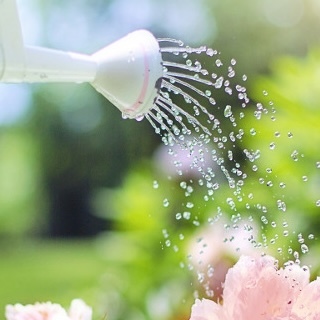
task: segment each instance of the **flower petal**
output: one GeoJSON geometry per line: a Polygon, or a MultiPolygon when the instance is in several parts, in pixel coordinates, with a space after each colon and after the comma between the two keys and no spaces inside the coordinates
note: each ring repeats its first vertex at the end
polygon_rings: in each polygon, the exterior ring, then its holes
{"type": "Polygon", "coordinates": [[[224,319],[221,314],[222,312],[222,306],[218,304],[213,301],[207,299],[203,299],[201,300],[197,299],[192,307],[192,310],[190,320],[222,320],[224,319]]]}
{"type": "Polygon", "coordinates": [[[80,299],[74,299],[73,301],[72,299],[71,305],[69,311],[69,315],[71,320],[91,320],[92,316],[92,308],[86,305],[84,301],[80,299]]]}
{"type": "Polygon", "coordinates": [[[297,266],[293,266],[277,271],[276,260],[270,256],[266,256],[255,259],[250,257],[242,256],[234,267],[230,269],[226,277],[224,292],[224,307],[227,317],[231,319],[245,320],[252,319],[258,320],[261,319],[284,318],[290,315],[292,306],[298,297],[300,291],[305,287],[308,282],[309,274],[297,266]]]}
{"type": "Polygon", "coordinates": [[[9,320],[70,320],[65,310],[58,304],[54,304],[50,302],[45,303],[37,303],[33,305],[20,305],[22,304],[8,305],[6,307],[6,319],[9,320]]]}
{"type": "Polygon", "coordinates": [[[320,319],[320,279],[319,277],[307,285],[301,292],[298,298],[292,307],[292,314],[291,319],[302,319],[315,320],[320,319]]]}

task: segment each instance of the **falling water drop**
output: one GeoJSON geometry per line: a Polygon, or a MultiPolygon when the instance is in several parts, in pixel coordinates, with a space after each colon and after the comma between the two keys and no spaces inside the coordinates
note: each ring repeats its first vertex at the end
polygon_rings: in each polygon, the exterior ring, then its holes
{"type": "Polygon", "coordinates": [[[308,237],[309,240],[313,240],[315,238],[313,234],[309,234],[308,237]]]}
{"type": "Polygon", "coordinates": [[[139,115],[134,119],[139,122],[143,120],[145,117],[145,115],[143,114],[141,115],[139,115]]]}
{"type": "Polygon", "coordinates": [[[225,109],[224,110],[224,116],[226,117],[230,117],[232,114],[231,106],[230,105],[226,105],[225,109]]]}
{"type": "Polygon", "coordinates": [[[221,60],[220,59],[216,59],[215,63],[217,67],[221,67],[223,64],[221,60]]]}
{"type": "Polygon", "coordinates": [[[308,252],[309,250],[308,246],[306,244],[302,244],[301,247],[301,252],[304,254],[308,252]]]}
{"type": "Polygon", "coordinates": [[[269,146],[270,150],[274,150],[276,146],[277,145],[273,142],[271,142],[269,146]]]}
{"type": "Polygon", "coordinates": [[[164,207],[168,207],[170,203],[168,199],[166,197],[163,201],[163,205],[164,207]]]}

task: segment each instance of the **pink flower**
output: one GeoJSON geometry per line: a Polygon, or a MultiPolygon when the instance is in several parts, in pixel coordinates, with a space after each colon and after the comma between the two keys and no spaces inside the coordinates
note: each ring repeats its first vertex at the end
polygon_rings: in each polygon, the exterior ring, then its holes
{"type": "Polygon", "coordinates": [[[246,256],[242,256],[233,268],[229,269],[224,286],[223,297],[223,305],[207,299],[197,300],[193,306],[190,320],[320,320],[320,278],[310,283],[309,282],[309,270],[292,263],[287,263],[285,267],[278,270],[275,259],[269,256],[254,258],[246,256]]]}
{"type": "Polygon", "coordinates": [[[86,305],[81,299],[76,299],[71,302],[71,305],[68,313],[59,304],[55,304],[50,302],[42,303],[37,303],[33,305],[20,305],[22,304],[8,305],[6,307],[6,319],[9,320],[91,320],[92,316],[92,309],[86,305]]]}

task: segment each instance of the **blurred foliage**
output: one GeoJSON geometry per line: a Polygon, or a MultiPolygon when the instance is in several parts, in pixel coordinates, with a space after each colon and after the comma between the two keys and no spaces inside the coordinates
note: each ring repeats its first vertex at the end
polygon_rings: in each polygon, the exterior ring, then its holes
{"type": "Polygon", "coordinates": [[[246,141],[249,147],[255,150],[259,149],[261,154],[258,165],[260,174],[264,173],[264,179],[268,179],[268,168],[272,169],[270,176],[274,180],[272,190],[273,196],[284,194],[289,212],[296,212],[295,219],[300,215],[304,221],[304,227],[314,233],[319,227],[319,208],[316,203],[320,196],[319,191],[319,169],[317,163],[319,159],[319,152],[318,148],[320,141],[319,129],[320,113],[320,99],[319,92],[316,87],[319,80],[319,66],[320,58],[319,49],[312,49],[305,58],[281,57],[272,64],[270,76],[257,78],[253,85],[253,95],[262,102],[267,111],[258,121],[253,115],[245,120],[244,124],[248,131],[254,127],[256,134],[246,141]],[[266,89],[268,93],[262,94],[266,89]]]}
{"type": "Polygon", "coordinates": [[[142,167],[137,168],[128,174],[121,188],[113,190],[100,190],[95,197],[94,205],[98,214],[113,220],[113,231],[108,232],[105,236],[101,236],[99,240],[101,248],[107,262],[105,283],[103,290],[105,297],[104,304],[110,319],[163,319],[181,315],[184,308],[187,315],[190,306],[190,302],[183,307],[181,303],[186,297],[191,276],[181,269],[179,265],[183,260],[183,250],[180,252],[178,245],[171,246],[171,240],[177,241],[179,235],[172,232],[172,225],[174,221],[171,215],[167,214],[162,205],[163,199],[163,190],[171,189],[170,184],[165,180],[161,180],[159,189],[155,190],[152,187],[152,172],[148,163],[144,163],[142,167]]]}
{"type": "Polygon", "coordinates": [[[24,129],[2,129],[0,136],[0,146],[1,150],[0,159],[0,173],[1,177],[0,184],[0,222],[0,237],[17,237],[33,231],[35,224],[39,230],[44,222],[44,218],[41,214],[42,205],[44,205],[44,195],[40,187],[42,178],[41,171],[39,164],[39,151],[30,133],[24,129]]]}
{"type": "MultiPolygon", "coordinates": [[[[1,251],[0,280],[2,289],[0,291],[0,308],[3,313],[6,304],[13,304],[17,303],[28,304],[32,304],[38,301],[42,302],[49,301],[60,303],[64,306],[69,306],[71,300],[77,297],[81,297],[89,304],[96,307],[98,311],[99,291],[98,289],[101,284],[101,277],[105,269],[105,264],[95,249],[96,245],[94,241],[43,241],[28,241],[16,243],[11,241],[9,246],[2,242],[0,246],[1,251]]],[[[95,313],[98,318],[102,318],[103,314],[95,313]]]]}

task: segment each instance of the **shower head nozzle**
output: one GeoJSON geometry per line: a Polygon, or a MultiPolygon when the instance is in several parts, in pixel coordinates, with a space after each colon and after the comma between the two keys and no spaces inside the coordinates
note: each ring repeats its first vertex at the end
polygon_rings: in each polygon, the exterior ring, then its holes
{"type": "Polygon", "coordinates": [[[125,37],[111,44],[100,50],[91,56],[93,60],[97,62],[97,73],[92,85],[121,111],[125,117],[132,118],[136,118],[148,112],[157,96],[157,82],[162,76],[162,59],[158,42],[152,34],[145,30],[139,30],[129,34],[125,37]]]}

